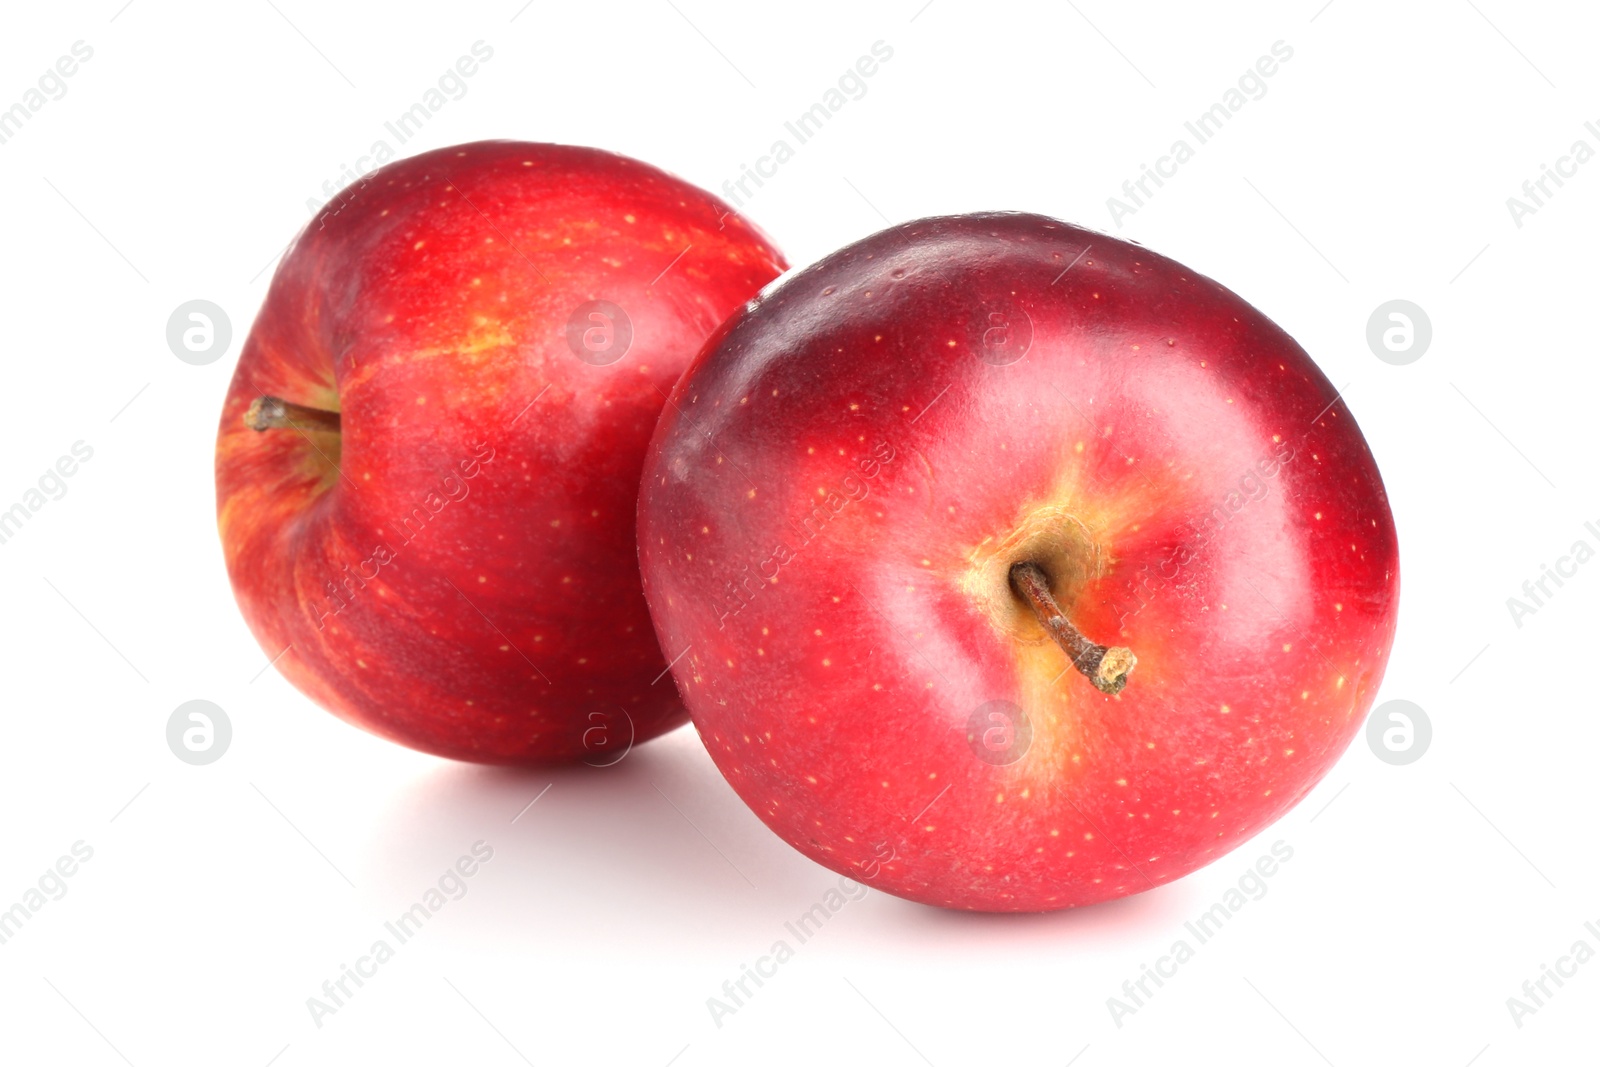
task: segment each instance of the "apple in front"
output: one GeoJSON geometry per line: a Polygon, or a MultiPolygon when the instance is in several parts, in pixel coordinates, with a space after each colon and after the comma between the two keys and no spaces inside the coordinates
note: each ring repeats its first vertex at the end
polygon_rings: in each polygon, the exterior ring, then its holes
{"type": "Polygon", "coordinates": [[[594,149],[501,141],[460,145],[392,163],[346,189],[311,221],[281,264],[245,345],[222,413],[216,456],[219,525],[229,575],[245,620],[276,667],[310,697],[351,723],[428,753],[491,764],[601,759],[680,724],[687,717],[665,671],[640,588],[634,534],[636,491],[645,448],[670,387],[713,328],[784,268],[774,247],[716,198],[647,164],[594,149]]]}
{"type": "Polygon", "coordinates": [[[698,730],[731,786],[776,833],[817,862],[888,892],[940,907],[1036,912],[1103,901],[1164,884],[1217,859],[1283,815],[1321,779],[1360,728],[1383,674],[1397,621],[1397,541],[1381,478],[1362,435],[1325,377],[1286,333],[1225,287],[1146,249],[1036,215],[991,214],[929,219],[880,232],[786,278],[718,330],[676,388],[649,449],[640,498],[641,569],[657,630],[698,730]]]}

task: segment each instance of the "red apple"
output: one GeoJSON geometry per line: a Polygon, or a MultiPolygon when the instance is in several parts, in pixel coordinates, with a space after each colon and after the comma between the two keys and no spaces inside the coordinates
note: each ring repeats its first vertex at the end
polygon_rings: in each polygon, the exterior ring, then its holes
{"type": "Polygon", "coordinates": [[[480,762],[525,763],[599,756],[671,729],[687,717],[664,672],[640,586],[633,527],[643,452],[671,384],[716,325],[784,267],[773,245],[716,198],[645,163],[590,148],[487,141],[434,151],[383,167],[340,195],[314,218],[280,266],[242,353],[222,414],[216,457],[219,524],[229,575],[246,621],[279,670],[310,697],[349,722],[425,752],[480,762]]]}
{"type": "Polygon", "coordinates": [[[1359,729],[1383,674],[1397,618],[1397,545],[1385,491],[1364,439],[1328,381],[1292,338],[1230,290],[1146,249],[1036,215],[996,214],[922,220],[876,234],[788,277],[723,326],[677,385],[648,453],[640,503],[641,568],[658,633],[701,737],[734,789],[775,832],[817,862],[904,898],[987,912],[1048,910],[1124,896],[1167,882],[1214,861],[1282,815],[1322,778],[1359,729]]]}

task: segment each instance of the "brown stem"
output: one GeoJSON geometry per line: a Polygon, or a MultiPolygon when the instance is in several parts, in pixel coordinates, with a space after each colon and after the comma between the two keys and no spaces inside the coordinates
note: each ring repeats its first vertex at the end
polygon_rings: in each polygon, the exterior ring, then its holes
{"type": "Polygon", "coordinates": [[[261,433],[270,429],[287,428],[339,432],[341,424],[339,413],[300,405],[275,396],[262,396],[253,401],[244,417],[245,425],[261,433]]]}
{"type": "Polygon", "coordinates": [[[1114,696],[1123,689],[1137,661],[1132,651],[1125,647],[1099,645],[1085,637],[1064,614],[1051,593],[1047,576],[1041,567],[1031,562],[1020,562],[1011,567],[1009,575],[1012,586],[1029,604],[1039,621],[1068,656],[1075,667],[1101,692],[1114,696]]]}

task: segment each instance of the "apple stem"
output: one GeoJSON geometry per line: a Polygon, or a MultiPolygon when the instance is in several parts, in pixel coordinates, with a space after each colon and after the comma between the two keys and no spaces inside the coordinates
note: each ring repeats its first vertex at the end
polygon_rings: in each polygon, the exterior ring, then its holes
{"type": "Polygon", "coordinates": [[[1008,573],[1012,586],[1029,604],[1037,618],[1071,660],[1072,664],[1102,693],[1113,696],[1122,691],[1137,661],[1132,651],[1125,647],[1100,645],[1086,638],[1064,614],[1050,591],[1048,576],[1038,564],[1024,561],[1014,564],[1008,573]]]}
{"type": "Polygon", "coordinates": [[[278,397],[264,395],[252,402],[244,417],[245,425],[261,433],[270,429],[289,428],[338,432],[341,426],[340,413],[305,406],[284,400],[278,397]]]}

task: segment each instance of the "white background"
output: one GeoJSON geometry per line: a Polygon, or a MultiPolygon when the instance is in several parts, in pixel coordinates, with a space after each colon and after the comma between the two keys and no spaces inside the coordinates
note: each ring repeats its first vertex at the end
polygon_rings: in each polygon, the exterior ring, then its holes
{"type": "Polygon", "coordinates": [[[94,856],[0,953],[0,1060],[69,1064],[602,1063],[1151,1064],[1177,1062],[1487,1065],[1594,1062],[1600,962],[1588,964],[1518,1029],[1505,1002],[1600,920],[1593,777],[1600,733],[1593,673],[1600,563],[1588,564],[1519,629],[1505,603],[1600,519],[1595,477],[1597,161],[1516,226],[1505,202],[1600,120],[1595,18],[1577,5],[1349,0],[1227,4],[812,3],[787,6],[696,0],[628,4],[196,2],[19,5],[0,36],[0,107],[11,105],[78,39],[95,54],[0,152],[6,376],[0,409],[0,509],[12,505],[79,439],[95,454],[0,552],[6,732],[0,755],[0,909],[15,903],[76,840],[94,856]],[[1168,887],[1090,910],[1024,918],[943,913],[873,892],[844,908],[734,1015],[715,1025],[705,1003],[837,882],[768,832],[723,783],[690,729],[632,752],[618,767],[521,774],[452,764],[375,740],[317,709],[267,667],[233,606],[215,533],[211,446],[225,385],[278,253],[309,215],[306,204],[480,39],[495,54],[405,151],[498,136],[599,145],[643,158],[716,191],[881,39],[894,57],[745,207],[798,264],[906,218],[982,209],[1031,209],[1133,238],[1223,281],[1290,330],[1340,388],[1371,443],[1390,491],[1404,555],[1400,630],[1380,699],[1415,700],[1433,720],[1433,747],[1409,767],[1380,763],[1361,738],[1299,809],[1229,857],[1168,887]],[[495,859],[320,1029],[305,1005],[479,839],[495,859]],[[1280,838],[1295,858],[1143,1008],[1116,1026],[1106,1005],[1280,838]],[[1280,39],[1294,58],[1118,230],[1105,204],[1280,39]],[[167,316],[195,297],[222,305],[236,332],[227,356],[205,367],[180,363],[164,341],[167,316]],[[1433,322],[1432,347],[1408,367],[1381,363],[1364,340],[1371,311],[1394,297],[1417,302],[1433,322]],[[225,708],[235,737],[219,763],[192,768],[166,748],[167,716],[195,697],[225,708]]]}

